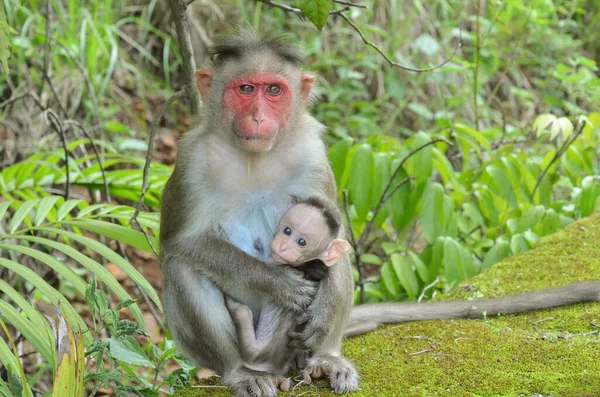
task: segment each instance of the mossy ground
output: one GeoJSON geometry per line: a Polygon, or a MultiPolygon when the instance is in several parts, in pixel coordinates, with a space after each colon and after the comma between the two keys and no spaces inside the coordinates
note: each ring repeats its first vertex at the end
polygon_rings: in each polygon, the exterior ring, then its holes
{"type": "MultiPolygon", "coordinates": [[[[347,340],[344,345],[343,353],[355,363],[361,376],[360,390],[353,396],[530,396],[534,395],[570,397],[581,396],[600,396],[600,303],[590,303],[520,315],[474,320],[437,321],[417,322],[386,327],[367,335],[347,340]]],[[[573,224],[564,230],[545,239],[531,251],[505,260],[484,273],[466,282],[440,299],[444,300],[470,299],[476,290],[488,298],[565,285],[576,281],[600,280],[600,213],[573,224]]],[[[325,387],[301,386],[293,393],[280,393],[281,395],[324,396],[334,395],[325,387]]],[[[225,390],[209,388],[182,391],[177,397],[232,395],[225,390]]],[[[205,381],[204,385],[217,384],[213,379],[205,381]]]]}

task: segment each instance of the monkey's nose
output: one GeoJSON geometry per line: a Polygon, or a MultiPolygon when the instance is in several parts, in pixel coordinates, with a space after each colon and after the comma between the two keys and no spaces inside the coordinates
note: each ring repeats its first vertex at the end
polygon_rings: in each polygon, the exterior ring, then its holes
{"type": "Polygon", "coordinates": [[[252,117],[253,121],[255,121],[259,126],[265,119],[266,121],[266,117],[263,112],[261,112],[254,114],[252,117]]]}

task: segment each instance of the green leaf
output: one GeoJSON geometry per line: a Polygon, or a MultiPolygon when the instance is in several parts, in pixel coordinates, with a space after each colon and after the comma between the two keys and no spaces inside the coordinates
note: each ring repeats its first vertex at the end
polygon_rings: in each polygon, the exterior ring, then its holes
{"type": "MultiPolygon", "coordinates": [[[[383,191],[389,182],[391,177],[390,173],[391,159],[389,153],[376,153],[374,159],[373,192],[372,190],[371,208],[375,209],[382,198],[383,191]]],[[[391,204],[389,199],[381,208],[375,219],[375,226],[379,229],[390,213],[391,204]]],[[[393,189],[394,186],[390,187],[393,189]]]]}
{"type": "Polygon", "coordinates": [[[405,257],[398,253],[391,255],[391,262],[396,275],[399,280],[401,285],[406,291],[408,295],[411,299],[415,299],[418,293],[419,285],[418,281],[410,263],[405,257]]]}
{"type": "Polygon", "coordinates": [[[135,267],[134,267],[126,260],[109,248],[98,241],[88,237],[79,235],[75,233],[62,229],[50,228],[39,228],[40,231],[52,234],[59,234],[75,241],[96,252],[118,267],[144,291],[148,295],[162,312],[162,306],[159,297],[154,289],[135,267]]]}
{"type": "Polygon", "coordinates": [[[377,255],[368,253],[366,254],[361,255],[361,259],[362,263],[372,264],[376,265],[381,266],[383,262],[382,261],[377,255]]]}
{"type": "Polygon", "coordinates": [[[302,11],[305,16],[313,23],[318,30],[322,30],[328,18],[329,14],[333,7],[333,0],[302,0],[299,7],[302,11]]]}
{"type": "Polygon", "coordinates": [[[328,156],[336,181],[337,186],[341,186],[341,180],[344,173],[345,168],[346,164],[346,158],[349,151],[352,145],[353,140],[347,137],[342,139],[336,143],[329,149],[328,156]]]}
{"type": "MultiPolygon", "coordinates": [[[[154,253],[142,233],[123,226],[92,219],[75,219],[73,220],[63,221],[62,223],[70,226],[77,227],[96,233],[115,240],[120,241],[133,247],[140,249],[149,253],[154,253]]],[[[149,238],[155,248],[158,249],[158,239],[149,235],[149,238]]]]}
{"type": "Polygon", "coordinates": [[[530,247],[529,243],[525,237],[521,234],[516,234],[518,235],[514,235],[511,239],[510,247],[513,254],[517,254],[523,252],[529,251],[530,247]]]}
{"type": "Polygon", "coordinates": [[[36,199],[32,199],[34,200],[29,200],[22,202],[17,210],[14,214],[11,220],[9,228],[9,233],[14,233],[23,222],[25,223],[29,222],[29,218],[25,219],[29,214],[30,210],[40,201],[36,199]]]}
{"type": "Polygon", "coordinates": [[[34,223],[35,226],[39,226],[46,218],[48,214],[54,207],[56,203],[62,197],[58,196],[49,196],[40,200],[38,205],[37,205],[34,223]]]}
{"type": "Polygon", "coordinates": [[[551,114],[543,114],[539,116],[538,116],[535,121],[533,125],[533,128],[535,132],[537,137],[539,137],[554,120],[556,120],[556,116],[555,116],[551,114]]]}
{"type": "Polygon", "coordinates": [[[457,242],[453,239],[449,237],[445,238],[443,247],[444,251],[444,257],[445,275],[449,283],[459,282],[467,279],[475,275],[475,270],[473,261],[469,252],[457,242]]]}
{"type": "Polygon", "coordinates": [[[481,269],[483,271],[488,269],[501,260],[511,255],[510,244],[504,238],[500,238],[497,242],[487,253],[484,259],[481,269]]]}
{"type": "Polygon", "coordinates": [[[117,338],[110,338],[108,339],[111,355],[113,358],[128,364],[138,365],[152,368],[156,365],[151,361],[149,359],[142,349],[138,342],[133,338],[129,336],[125,336],[117,338]]]}
{"type": "Polygon", "coordinates": [[[434,279],[435,275],[431,275],[427,267],[421,259],[415,252],[409,251],[408,253],[417,272],[419,276],[424,283],[429,284],[434,279]]]}
{"type": "Polygon", "coordinates": [[[11,45],[10,40],[8,35],[15,31],[8,25],[6,15],[3,4],[0,8],[0,62],[2,65],[5,73],[7,76],[9,72],[8,65],[8,59],[11,53],[11,45]]]}
{"type": "Polygon", "coordinates": [[[579,199],[579,209],[582,217],[588,216],[595,210],[597,201],[600,194],[600,186],[594,183],[583,187],[580,194],[579,199]]]}
{"type": "Polygon", "coordinates": [[[350,172],[349,194],[351,203],[355,206],[359,221],[365,221],[370,208],[373,183],[372,179],[374,164],[374,157],[370,145],[363,144],[357,149],[352,162],[350,172]]]}
{"type": "MultiPolygon", "coordinates": [[[[412,160],[414,171],[414,175],[417,182],[427,181],[431,177],[433,170],[433,159],[432,146],[429,145],[415,153],[412,160]]],[[[424,145],[431,141],[430,137],[426,133],[420,132],[416,135],[414,147],[415,149],[424,145]]]]}
{"type": "Polygon", "coordinates": [[[437,183],[431,183],[426,189],[423,196],[423,203],[421,209],[421,225],[425,239],[430,243],[435,242],[438,237],[442,235],[445,227],[444,208],[444,196],[443,187],[437,183]]]}
{"type": "Polygon", "coordinates": [[[381,278],[385,287],[393,296],[397,296],[399,293],[400,286],[391,263],[386,262],[381,269],[381,278]]]}

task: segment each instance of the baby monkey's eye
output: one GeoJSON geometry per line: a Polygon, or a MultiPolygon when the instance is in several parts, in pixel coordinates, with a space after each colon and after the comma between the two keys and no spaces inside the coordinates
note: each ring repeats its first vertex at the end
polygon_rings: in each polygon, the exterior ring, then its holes
{"type": "Polygon", "coordinates": [[[252,85],[246,84],[244,84],[239,87],[241,88],[239,88],[242,93],[247,94],[251,93],[254,91],[254,87],[252,85]]]}
{"type": "Polygon", "coordinates": [[[286,226],[282,230],[284,234],[288,236],[291,235],[292,231],[291,228],[290,228],[286,226]]]}
{"type": "Polygon", "coordinates": [[[297,240],[297,244],[302,247],[306,246],[307,243],[305,239],[304,238],[300,238],[297,240]]]}

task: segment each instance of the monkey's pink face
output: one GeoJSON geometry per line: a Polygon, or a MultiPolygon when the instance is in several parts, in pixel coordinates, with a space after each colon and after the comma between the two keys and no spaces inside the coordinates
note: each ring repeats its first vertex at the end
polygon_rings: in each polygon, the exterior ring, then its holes
{"type": "Polygon", "coordinates": [[[257,152],[265,152],[270,150],[278,144],[278,136],[286,125],[291,113],[292,95],[289,85],[282,76],[267,74],[253,74],[233,79],[226,85],[223,98],[223,109],[225,116],[241,145],[245,150],[257,152]]]}

